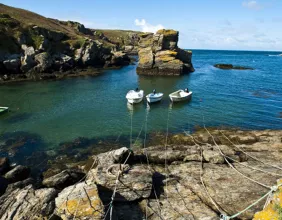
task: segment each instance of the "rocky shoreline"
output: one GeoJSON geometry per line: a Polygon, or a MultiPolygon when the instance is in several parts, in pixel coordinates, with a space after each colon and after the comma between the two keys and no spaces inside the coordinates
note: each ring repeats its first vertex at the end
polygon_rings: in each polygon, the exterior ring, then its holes
{"type": "MultiPolygon", "coordinates": [[[[41,183],[37,185],[29,175],[31,170],[27,167],[18,165],[10,165],[7,158],[0,158],[0,194],[0,219],[74,219],[110,219],[110,215],[115,219],[219,219],[219,214],[233,215],[244,209],[263,195],[269,190],[266,186],[274,187],[282,175],[281,167],[282,131],[267,130],[263,131],[222,130],[218,128],[200,129],[193,134],[177,134],[169,136],[167,145],[163,142],[164,138],[161,134],[155,142],[145,148],[139,146],[129,149],[125,147],[90,156],[87,163],[78,163],[66,169],[57,171],[52,174],[46,175],[41,183]]],[[[275,215],[279,215],[279,204],[275,199],[279,194],[279,190],[265,211],[260,212],[263,208],[265,201],[262,201],[241,214],[237,219],[271,219],[270,212],[265,212],[271,209],[275,215]]]]}

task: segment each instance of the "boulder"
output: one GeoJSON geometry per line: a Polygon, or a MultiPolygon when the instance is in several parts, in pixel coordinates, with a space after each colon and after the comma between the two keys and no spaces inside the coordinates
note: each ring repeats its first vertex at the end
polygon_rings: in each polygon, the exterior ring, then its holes
{"type": "Polygon", "coordinates": [[[57,191],[51,188],[45,189],[47,188],[39,189],[35,190],[32,185],[28,185],[22,189],[16,189],[8,194],[4,194],[0,199],[0,220],[13,219],[48,219],[48,215],[50,217],[55,207],[54,199],[57,195],[57,191]]]}
{"type": "Polygon", "coordinates": [[[102,166],[98,166],[98,168],[91,170],[91,174],[87,181],[90,182],[94,181],[100,186],[102,186],[101,195],[102,200],[110,200],[113,192],[116,188],[116,193],[114,201],[134,201],[140,199],[147,198],[150,196],[152,188],[152,172],[149,171],[146,166],[135,166],[131,167],[128,165],[115,164],[108,167],[102,166]],[[117,175],[119,175],[117,183],[117,175]]]}
{"type": "Polygon", "coordinates": [[[115,201],[134,201],[138,199],[144,198],[148,198],[150,195],[152,187],[152,172],[148,170],[145,166],[138,166],[140,165],[132,166],[123,163],[130,161],[133,154],[128,148],[124,147],[119,149],[97,155],[96,159],[98,162],[98,166],[91,170],[86,182],[94,182],[101,186],[102,196],[103,200],[109,200],[116,186],[117,177],[118,175],[118,182],[117,186],[116,191],[115,201]]]}
{"type": "Polygon", "coordinates": [[[25,46],[27,45],[22,45],[22,49],[24,52],[24,56],[21,57],[21,69],[23,73],[27,72],[31,69],[37,64],[34,59],[35,54],[35,50],[34,49],[31,45],[31,47],[25,46]]]}
{"type": "Polygon", "coordinates": [[[128,149],[129,148],[123,147],[122,148],[104,153],[102,153],[96,156],[94,156],[94,160],[96,160],[97,161],[99,166],[109,166],[116,163],[116,164],[123,163],[126,159],[127,157],[131,157],[129,156],[134,154],[128,149]]]}
{"type": "Polygon", "coordinates": [[[30,168],[29,168],[25,166],[19,165],[17,166],[5,174],[5,178],[11,183],[13,183],[19,181],[24,180],[28,178],[30,174],[30,168]]]}
{"type": "Polygon", "coordinates": [[[91,66],[99,65],[100,63],[100,50],[103,44],[98,41],[91,41],[87,44],[83,46],[85,47],[81,49],[81,60],[83,65],[93,65],[91,66]]]}
{"type": "Polygon", "coordinates": [[[177,44],[179,35],[178,31],[170,30],[160,30],[154,35],[147,35],[141,36],[139,46],[140,48],[138,53],[139,57],[139,62],[137,70],[137,74],[150,75],[181,75],[187,72],[194,72],[193,66],[191,60],[192,56],[192,52],[190,50],[189,52],[178,48],[177,44]]]}
{"type": "Polygon", "coordinates": [[[41,73],[49,71],[52,65],[52,59],[48,52],[45,52],[35,55],[35,61],[37,62],[37,66],[34,67],[34,70],[41,73]]]}
{"type": "Polygon", "coordinates": [[[165,162],[170,163],[177,161],[182,161],[192,155],[199,155],[200,157],[200,151],[197,146],[176,146],[170,145],[166,147],[168,148],[167,149],[165,154],[165,146],[159,146],[149,147],[145,149],[135,151],[134,154],[137,159],[135,160],[138,161],[142,161],[147,162],[147,157],[149,161],[149,162],[153,164],[164,164],[165,162]]]}
{"type": "Polygon", "coordinates": [[[34,184],[34,182],[35,182],[33,178],[27,178],[27,179],[13,183],[8,185],[8,186],[6,190],[6,194],[9,194],[16,189],[21,189],[29,185],[34,184]]]}
{"type": "Polygon", "coordinates": [[[8,59],[4,61],[3,60],[3,64],[8,72],[10,73],[14,73],[16,74],[20,73],[20,69],[21,61],[19,55],[14,55],[12,56],[8,59]]]}
{"type": "Polygon", "coordinates": [[[4,157],[0,158],[0,175],[2,175],[9,170],[10,167],[9,160],[7,157],[4,157]]]}
{"type": "Polygon", "coordinates": [[[114,50],[112,53],[112,57],[110,63],[109,62],[108,66],[121,66],[128,65],[130,63],[130,59],[127,54],[120,51],[114,52],[114,50]]]}
{"type": "Polygon", "coordinates": [[[69,220],[74,219],[74,215],[78,219],[90,220],[95,219],[103,219],[104,215],[104,208],[102,202],[99,197],[98,191],[96,185],[92,183],[88,185],[84,182],[65,188],[62,192],[61,191],[55,201],[56,206],[55,213],[61,218],[65,220],[69,220]]]}
{"type": "Polygon", "coordinates": [[[67,55],[63,54],[57,54],[53,56],[54,64],[53,63],[54,69],[54,70],[58,71],[62,71],[62,72],[72,69],[74,66],[75,65],[74,60],[73,58],[67,55]]]}
{"type": "Polygon", "coordinates": [[[62,189],[68,186],[72,185],[82,179],[85,175],[85,174],[80,171],[71,169],[67,170],[65,170],[60,173],[43,180],[42,184],[47,187],[50,187],[58,189],[62,189]]]}
{"type": "Polygon", "coordinates": [[[224,157],[221,155],[219,151],[215,150],[208,150],[208,149],[203,151],[203,157],[205,160],[206,161],[210,163],[217,164],[223,164],[225,161],[224,157]]]}

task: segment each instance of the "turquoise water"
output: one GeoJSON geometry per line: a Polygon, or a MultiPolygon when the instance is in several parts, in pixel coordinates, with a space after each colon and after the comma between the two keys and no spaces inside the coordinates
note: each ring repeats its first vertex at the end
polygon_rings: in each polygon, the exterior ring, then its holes
{"type": "Polygon", "coordinates": [[[282,57],[276,56],[279,52],[212,51],[193,50],[193,63],[196,71],[188,75],[177,77],[153,77],[137,76],[135,64],[118,70],[110,70],[97,77],[89,77],[71,78],[59,81],[27,82],[0,86],[0,106],[10,106],[11,112],[0,116],[0,131],[2,135],[0,141],[0,146],[13,135],[33,135],[40,138],[40,142],[30,148],[31,142],[26,147],[26,151],[40,150],[48,148],[56,148],[60,143],[73,140],[78,137],[99,138],[110,137],[117,140],[121,136],[130,138],[132,116],[132,133],[134,138],[144,127],[145,118],[147,117],[148,132],[162,131],[166,130],[168,114],[170,110],[168,127],[170,132],[183,132],[183,130],[192,130],[197,125],[217,126],[219,125],[237,127],[244,129],[282,129],[282,119],[279,114],[282,110],[282,57]],[[145,102],[134,107],[128,106],[125,97],[127,91],[137,87],[144,89],[146,94],[154,89],[165,94],[162,102],[148,107],[145,102]],[[193,97],[190,103],[171,105],[168,96],[172,91],[188,87],[193,93],[193,97]],[[220,70],[212,66],[217,63],[230,63],[237,65],[250,66],[256,70],[220,70]]]}

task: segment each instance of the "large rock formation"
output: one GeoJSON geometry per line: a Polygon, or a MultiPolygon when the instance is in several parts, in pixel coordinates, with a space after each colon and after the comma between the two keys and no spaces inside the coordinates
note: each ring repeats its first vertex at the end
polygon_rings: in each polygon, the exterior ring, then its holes
{"type": "Polygon", "coordinates": [[[89,67],[97,68],[116,67],[124,66],[130,64],[130,59],[126,53],[136,53],[139,37],[139,33],[134,31],[108,30],[92,30],[77,22],[67,21],[61,21],[44,17],[34,13],[0,4],[0,83],[3,81],[27,79],[40,79],[61,77],[70,73],[79,73],[81,69],[85,69],[89,67]]]}
{"type": "Polygon", "coordinates": [[[164,30],[160,30],[155,34],[146,34],[142,35],[139,44],[139,53],[138,51],[139,59],[139,64],[137,70],[137,74],[148,75],[181,75],[189,72],[193,72],[194,70],[191,60],[192,56],[192,52],[188,51],[178,48],[178,42],[179,32],[172,30],[166,30],[162,29],[164,30]]]}

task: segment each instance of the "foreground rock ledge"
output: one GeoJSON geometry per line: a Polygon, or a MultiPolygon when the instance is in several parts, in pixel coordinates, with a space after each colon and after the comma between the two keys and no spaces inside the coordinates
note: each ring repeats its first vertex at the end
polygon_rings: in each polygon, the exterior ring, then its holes
{"type": "MultiPolygon", "coordinates": [[[[206,130],[200,130],[192,135],[181,134],[169,135],[167,148],[160,140],[158,146],[152,146],[130,150],[125,147],[108,152],[92,156],[92,165],[90,171],[85,173],[85,177],[73,184],[73,181],[80,179],[68,173],[78,173],[74,170],[67,170],[42,181],[46,184],[36,189],[33,182],[30,178],[8,185],[0,198],[0,219],[61,219],[66,220],[75,219],[109,219],[112,212],[112,219],[134,219],[138,220],[147,219],[193,219],[218,220],[220,213],[210,199],[211,196],[221,211],[229,216],[233,215],[244,209],[270,190],[240,175],[236,170],[248,177],[268,186],[275,186],[282,176],[282,170],[275,167],[281,167],[282,131],[245,131],[208,129],[212,136],[206,130]],[[220,149],[234,168],[230,167],[218,149],[220,149]],[[201,182],[205,182],[206,190],[201,182]],[[62,190],[63,186],[70,185],[62,190]],[[217,144],[213,143],[213,137],[217,144]],[[234,146],[230,141],[237,144],[234,146]],[[47,185],[53,188],[46,188],[47,185]],[[258,160],[253,159],[255,156],[258,160]]],[[[272,202],[262,211],[265,201],[262,201],[238,216],[238,219],[251,219],[255,217],[256,220],[279,219],[279,214],[282,209],[280,188],[272,197],[272,202]]],[[[5,170],[1,178],[5,181],[5,170]]]]}
{"type": "Polygon", "coordinates": [[[139,64],[137,70],[137,74],[148,75],[181,75],[185,73],[193,72],[194,70],[191,60],[192,56],[192,52],[180,49],[177,45],[178,43],[179,32],[172,30],[166,30],[162,29],[164,30],[160,30],[155,34],[142,34],[139,43],[139,53],[138,51],[139,59],[139,64]]]}

